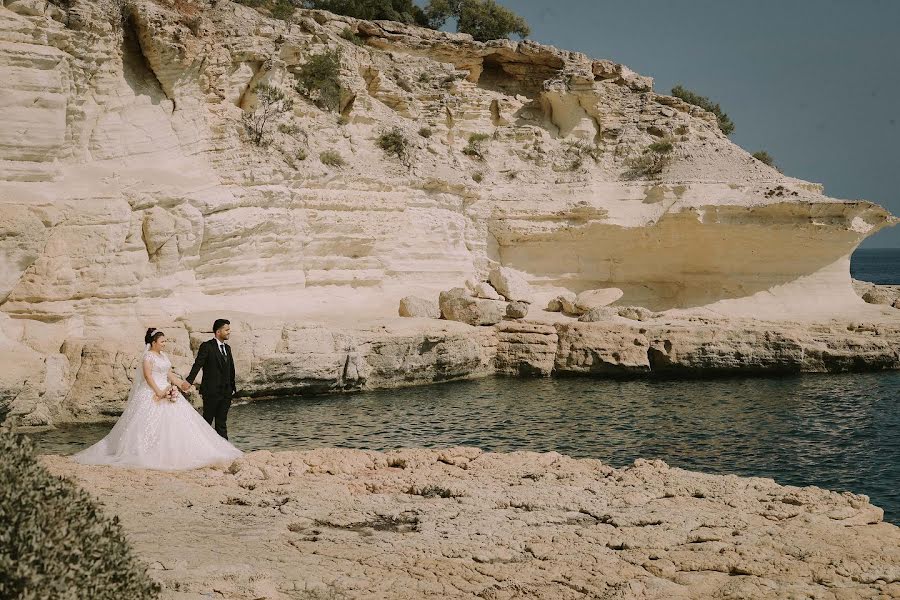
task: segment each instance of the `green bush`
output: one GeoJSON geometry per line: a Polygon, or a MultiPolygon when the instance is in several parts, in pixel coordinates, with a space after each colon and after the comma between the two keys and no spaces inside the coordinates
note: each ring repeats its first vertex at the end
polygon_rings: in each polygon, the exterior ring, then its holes
{"type": "Polygon", "coordinates": [[[462,150],[463,154],[470,156],[479,160],[484,160],[486,152],[483,142],[489,139],[489,135],[482,133],[475,133],[470,135],[467,144],[462,150]]]}
{"type": "Polygon", "coordinates": [[[773,168],[777,169],[777,166],[775,165],[774,158],[766,151],[759,151],[752,154],[753,158],[773,168]]]}
{"type": "Polygon", "coordinates": [[[674,142],[670,139],[665,139],[658,142],[648,145],[639,156],[629,159],[626,163],[629,169],[626,173],[626,177],[633,179],[644,177],[657,177],[671,164],[674,147],[674,142]]]}
{"type": "Polygon", "coordinates": [[[323,53],[310,56],[306,63],[301,67],[297,75],[296,91],[324,110],[337,111],[340,105],[340,52],[336,50],[327,50],[323,53]]]}
{"type": "Polygon", "coordinates": [[[719,128],[726,135],[731,135],[735,129],[735,125],[728,116],[721,108],[719,104],[713,102],[707,98],[687,89],[680,85],[677,85],[671,89],[671,94],[690,104],[700,107],[716,115],[719,128]]]}
{"type": "Polygon", "coordinates": [[[283,115],[293,110],[293,101],[285,97],[284,93],[277,88],[264,84],[257,84],[252,91],[256,97],[256,108],[251,112],[243,112],[242,121],[249,138],[254,144],[262,146],[266,144],[266,138],[270,126],[283,115]]]}
{"type": "Polygon", "coordinates": [[[354,32],[353,30],[348,27],[341,32],[340,37],[358,46],[365,46],[365,40],[354,32]]]}
{"type": "Polygon", "coordinates": [[[472,175],[472,179],[477,183],[481,183],[482,182],[484,178],[484,174],[483,173],[479,171],[480,172],[476,172],[472,175]]]}
{"type": "Polygon", "coordinates": [[[386,154],[395,156],[405,163],[408,160],[410,152],[409,147],[409,142],[401,130],[397,127],[394,127],[389,130],[382,132],[377,139],[377,144],[386,154]]]}
{"type": "Polygon", "coordinates": [[[306,8],[326,10],[338,14],[368,20],[389,20],[418,25],[427,26],[428,20],[423,10],[412,0],[303,0],[302,4],[306,8]]]}
{"type": "Polygon", "coordinates": [[[0,598],[73,600],[88,598],[94,600],[149,599],[158,597],[159,585],[147,575],[146,568],[133,554],[127,543],[117,517],[107,518],[88,494],[66,479],[52,475],[35,460],[30,440],[0,430],[0,561],[0,598]]]}
{"type": "Polygon", "coordinates": [[[345,165],[347,163],[338,152],[334,150],[325,150],[320,155],[320,161],[327,166],[339,168],[345,165]]]}
{"type": "Polygon", "coordinates": [[[430,138],[433,134],[433,133],[432,129],[426,126],[422,126],[418,131],[418,133],[421,137],[426,138],[430,138]]]}
{"type": "Polygon", "coordinates": [[[506,38],[513,33],[525,39],[530,33],[530,29],[526,21],[520,16],[493,0],[431,0],[425,11],[429,25],[437,30],[444,25],[448,19],[455,18],[457,22],[457,31],[469,34],[476,40],[483,41],[506,38]]]}
{"type": "Polygon", "coordinates": [[[293,15],[295,8],[291,0],[234,0],[236,3],[253,8],[262,9],[262,12],[268,12],[273,18],[288,21],[293,15]]]}

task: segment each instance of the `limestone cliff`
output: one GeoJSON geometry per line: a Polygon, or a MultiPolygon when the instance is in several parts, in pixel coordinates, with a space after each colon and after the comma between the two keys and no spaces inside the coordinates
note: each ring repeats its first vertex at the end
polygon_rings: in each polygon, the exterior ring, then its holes
{"type": "Polygon", "coordinates": [[[145,326],[161,326],[175,340],[181,367],[213,315],[242,315],[244,388],[251,394],[289,393],[321,379],[328,388],[385,380],[410,384],[491,372],[498,335],[419,321],[386,332],[382,323],[407,293],[437,294],[500,263],[522,272],[544,299],[560,292],[613,286],[624,291],[620,303],[658,311],[703,309],[719,315],[820,320],[856,312],[866,318],[888,318],[888,309],[864,305],[850,287],[849,254],[864,238],[895,219],[872,202],[833,200],[819,186],[787,177],[757,161],[718,132],[714,115],[652,90],[652,81],[612,62],[525,41],[474,42],[470,37],[385,22],[366,22],[317,11],[298,11],[288,23],[227,0],[69,0],[63,8],[43,0],[3,0],[0,7],[0,74],[5,115],[0,128],[0,402],[31,425],[115,413],[128,386],[127,375],[145,326]],[[323,110],[293,89],[304,63],[329,49],[341,50],[338,111],[323,110]],[[242,119],[260,108],[253,89],[261,82],[281,89],[294,101],[292,111],[271,121],[263,147],[250,143],[242,119]],[[671,141],[670,164],[657,175],[635,167],[652,143],[671,141]],[[401,157],[387,155],[378,145],[379,135],[395,127],[409,143],[401,157]],[[297,354],[325,361],[304,371],[297,354]]]}

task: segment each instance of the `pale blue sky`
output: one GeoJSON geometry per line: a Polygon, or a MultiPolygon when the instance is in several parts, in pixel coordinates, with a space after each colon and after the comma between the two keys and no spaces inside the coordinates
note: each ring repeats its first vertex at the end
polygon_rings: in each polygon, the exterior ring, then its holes
{"type": "MultiPolygon", "coordinates": [[[[731,140],[750,151],[768,150],[785,174],[825,184],[825,193],[833,197],[872,200],[900,216],[900,9],[900,0],[499,0],[527,19],[532,29],[531,39],[597,57],[613,59],[655,79],[655,90],[667,92],[678,82],[720,103],[737,126],[731,140]]],[[[863,247],[900,247],[900,225],[868,239],[863,247]]]]}

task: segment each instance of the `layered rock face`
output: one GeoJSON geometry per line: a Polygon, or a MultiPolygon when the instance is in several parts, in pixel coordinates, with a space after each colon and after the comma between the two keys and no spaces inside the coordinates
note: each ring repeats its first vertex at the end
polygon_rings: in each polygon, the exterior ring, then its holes
{"type": "Polygon", "coordinates": [[[513,268],[528,280],[539,304],[560,293],[600,288],[621,289],[620,303],[656,311],[705,309],[724,316],[819,319],[862,312],[865,319],[891,319],[883,309],[864,305],[852,291],[847,257],[865,237],[894,220],[871,202],[828,199],[819,186],[780,175],[725,139],[708,112],[652,91],[652,82],[620,65],[530,42],[474,42],[468,37],[384,22],[368,23],[316,11],[298,11],[289,22],[269,19],[253,9],[224,0],[211,4],[190,0],[70,1],[64,9],[40,0],[8,0],[0,9],[0,73],[7,116],[0,125],[0,406],[23,423],[41,424],[116,413],[146,326],[165,328],[182,363],[216,316],[234,317],[248,337],[234,340],[247,394],[288,393],[325,380],[328,388],[407,384],[484,374],[492,370],[497,333],[461,333],[424,321],[402,339],[381,329],[403,296],[432,298],[472,277],[483,282],[496,267],[513,268]],[[294,89],[303,65],[327,50],[340,49],[339,100],[336,112],[322,109],[294,89]],[[242,119],[261,110],[256,85],[274,85],[295,101],[292,110],[271,120],[262,147],[251,143],[242,119]],[[658,176],[636,168],[651,143],[672,141],[671,164],[658,176]],[[394,127],[407,142],[403,158],[385,154],[377,138],[394,127]],[[314,353],[328,369],[303,362],[299,339],[320,341],[314,353]]]}
{"type": "Polygon", "coordinates": [[[661,461],[639,461],[619,470],[595,460],[576,460],[554,453],[486,454],[472,447],[443,450],[404,450],[385,453],[331,449],[302,452],[254,452],[224,469],[203,469],[178,474],[79,465],[62,456],[42,459],[53,472],[70,476],[120,518],[137,554],[150,565],[150,574],[163,584],[163,598],[201,598],[212,595],[235,599],[343,598],[374,599],[470,598],[571,600],[583,598],[667,599],[896,598],[900,593],[900,528],[882,521],[883,512],[862,495],[779,485],[770,479],[707,475],[671,468],[661,461]]]}

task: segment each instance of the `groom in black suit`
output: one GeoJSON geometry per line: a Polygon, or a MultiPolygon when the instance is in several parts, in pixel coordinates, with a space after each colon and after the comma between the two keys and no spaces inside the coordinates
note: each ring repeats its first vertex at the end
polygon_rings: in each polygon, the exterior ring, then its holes
{"type": "Polygon", "coordinates": [[[200,393],[203,400],[203,417],[211,426],[215,420],[214,428],[221,437],[228,439],[226,422],[232,396],[236,393],[235,368],[230,346],[226,343],[230,336],[230,321],[223,319],[216,319],[213,326],[214,338],[201,344],[194,364],[186,380],[188,385],[192,385],[201,368],[203,376],[200,386],[200,393]]]}

